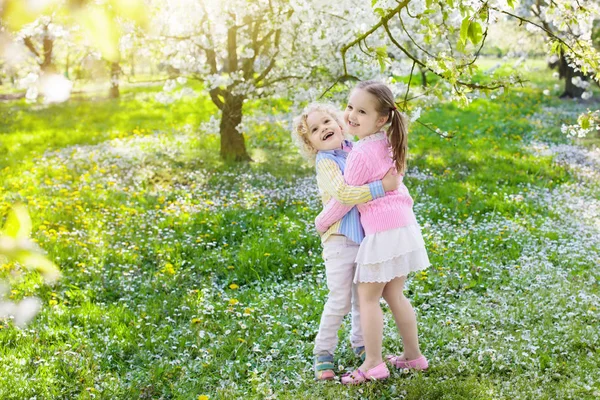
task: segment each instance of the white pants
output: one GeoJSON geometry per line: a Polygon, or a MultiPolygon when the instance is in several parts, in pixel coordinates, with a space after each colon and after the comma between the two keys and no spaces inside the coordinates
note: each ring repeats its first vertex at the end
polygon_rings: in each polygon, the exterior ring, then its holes
{"type": "Polygon", "coordinates": [[[359,245],[344,236],[332,235],[323,244],[323,255],[326,271],[327,284],[329,292],[321,318],[319,330],[315,340],[314,355],[327,352],[333,355],[338,342],[338,331],[345,315],[352,311],[351,346],[355,348],[364,345],[360,323],[359,305],[356,286],[353,282],[356,266],[355,261],[359,245]]]}

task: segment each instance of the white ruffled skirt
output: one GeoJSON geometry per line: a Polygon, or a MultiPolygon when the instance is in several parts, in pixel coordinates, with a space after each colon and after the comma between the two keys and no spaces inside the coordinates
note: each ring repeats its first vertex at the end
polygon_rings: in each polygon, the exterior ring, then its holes
{"type": "Polygon", "coordinates": [[[408,226],[385,231],[366,236],[361,243],[356,259],[357,268],[354,277],[354,283],[365,282],[388,282],[397,277],[406,276],[411,272],[426,269],[430,264],[419,225],[415,224],[408,226]]]}

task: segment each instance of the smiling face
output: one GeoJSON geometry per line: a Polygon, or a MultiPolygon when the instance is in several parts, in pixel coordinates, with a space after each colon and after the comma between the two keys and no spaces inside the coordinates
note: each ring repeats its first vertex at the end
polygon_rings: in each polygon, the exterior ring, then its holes
{"type": "Polygon", "coordinates": [[[316,151],[340,149],[344,137],[340,126],[331,115],[323,111],[318,110],[309,113],[306,120],[308,128],[308,140],[316,151]]]}
{"type": "Polygon", "coordinates": [[[361,139],[374,133],[380,131],[387,121],[387,116],[381,116],[376,109],[378,102],[377,98],[373,94],[361,89],[355,89],[351,92],[344,115],[344,119],[348,127],[348,131],[350,135],[356,135],[361,139]]]}

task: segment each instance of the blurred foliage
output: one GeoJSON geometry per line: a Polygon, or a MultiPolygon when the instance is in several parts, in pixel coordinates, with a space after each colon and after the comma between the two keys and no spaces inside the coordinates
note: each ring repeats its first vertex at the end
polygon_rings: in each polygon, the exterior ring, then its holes
{"type": "Polygon", "coordinates": [[[142,0],[110,0],[100,3],[89,0],[71,0],[67,1],[49,0],[38,2],[31,2],[20,0],[6,0],[1,11],[0,24],[15,32],[44,15],[52,15],[68,19],[72,19],[81,25],[87,33],[96,47],[100,50],[105,59],[116,62],[120,58],[118,44],[122,31],[119,21],[124,20],[132,21],[144,29],[148,23],[148,16],[142,0]]]}
{"type": "Polygon", "coordinates": [[[30,238],[32,226],[31,220],[27,211],[23,205],[15,205],[9,212],[5,223],[3,227],[0,231],[0,262],[4,257],[7,262],[17,262],[29,269],[39,271],[48,282],[54,282],[59,276],[59,271],[55,264],[46,257],[40,247],[34,242],[30,238]]]}

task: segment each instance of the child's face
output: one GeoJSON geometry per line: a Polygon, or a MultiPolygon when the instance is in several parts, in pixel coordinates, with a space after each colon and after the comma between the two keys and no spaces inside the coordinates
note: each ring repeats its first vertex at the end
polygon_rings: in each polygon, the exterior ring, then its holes
{"type": "Polygon", "coordinates": [[[307,115],[308,135],[309,141],[315,150],[319,151],[324,150],[331,150],[340,149],[344,138],[341,127],[339,125],[331,115],[322,111],[314,111],[307,115]]]}
{"type": "Polygon", "coordinates": [[[373,94],[361,89],[355,89],[351,92],[344,116],[345,121],[348,127],[348,131],[350,135],[355,135],[362,139],[363,138],[379,131],[384,126],[387,121],[387,117],[383,117],[376,111],[377,100],[373,94]]]}

